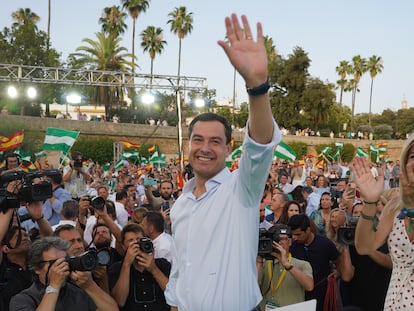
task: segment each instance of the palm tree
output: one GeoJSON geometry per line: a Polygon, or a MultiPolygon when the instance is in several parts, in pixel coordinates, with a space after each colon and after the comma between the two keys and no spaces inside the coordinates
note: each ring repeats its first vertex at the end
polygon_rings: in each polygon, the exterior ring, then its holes
{"type": "Polygon", "coordinates": [[[116,38],[122,34],[126,32],[127,26],[124,21],[126,13],[121,10],[119,6],[108,7],[104,8],[103,14],[101,18],[99,19],[99,23],[102,24],[102,30],[106,33],[111,34],[112,38],[116,38]]]}
{"type": "Polygon", "coordinates": [[[372,55],[368,60],[367,69],[370,73],[371,80],[370,93],[369,114],[369,125],[371,128],[371,117],[372,97],[373,85],[374,79],[378,73],[381,73],[383,69],[383,61],[381,57],[380,56],[372,55]]]}
{"type": "Polygon", "coordinates": [[[342,114],[343,93],[346,86],[348,82],[346,78],[348,73],[352,70],[352,66],[351,65],[348,61],[344,60],[340,62],[339,66],[336,67],[336,71],[340,77],[340,81],[339,79],[337,82],[341,89],[340,94],[339,108],[338,125],[338,137],[340,133],[341,116],[342,114]]]}
{"type": "Polygon", "coordinates": [[[353,78],[350,82],[352,87],[352,102],[351,123],[351,132],[354,132],[354,114],[355,110],[356,94],[359,90],[358,87],[360,80],[362,76],[367,70],[367,63],[366,59],[361,57],[360,55],[357,55],[352,58],[352,69],[351,73],[353,74],[353,78]]]}
{"type": "MultiPolygon", "coordinates": [[[[149,6],[149,0],[121,0],[121,3],[123,8],[128,10],[131,17],[132,17],[133,21],[132,43],[132,63],[135,64],[135,37],[136,21],[141,12],[146,12],[149,6]]],[[[133,74],[134,72],[135,66],[133,66],[133,74]]]]}
{"type": "Polygon", "coordinates": [[[40,18],[37,14],[31,11],[29,7],[25,9],[21,8],[20,9],[12,13],[12,17],[15,22],[14,24],[13,22],[13,26],[25,25],[26,26],[30,25],[37,29],[36,23],[39,22],[40,18]]]}
{"type": "MultiPolygon", "coordinates": [[[[112,38],[111,34],[100,33],[96,33],[97,41],[88,38],[81,40],[84,42],[88,44],[88,45],[78,47],[75,51],[81,51],[84,53],[74,53],[73,55],[76,59],[76,63],[81,66],[85,66],[91,69],[98,70],[119,71],[128,72],[135,64],[125,59],[133,56],[129,53],[126,53],[127,49],[120,46],[121,38],[112,38]]],[[[104,104],[106,113],[110,113],[113,103],[122,101],[123,95],[122,87],[117,87],[99,86],[96,91],[95,102],[98,106],[104,104]]]]}
{"type": "Polygon", "coordinates": [[[181,49],[182,39],[189,34],[190,34],[193,28],[193,21],[192,12],[187,13],[186,7],[182,6],[182,7],[177,8],[172,12],[167,15],[172,18],[167,21],[167,24],[170,24],[171,32],[178,35],[179,41],[179,47],[178,68],[178,80],[179,82],[180,75],[181,53],[181,49]]]}
{"type": "Polygon", "coordinates": [[[155,26],[148,26],[141,34],[142,41],[141,46],[144,52],[148,52],[151,60],[151,81],[150,85],[152,86],[153,74],[153,62],[156,54],[161,54],[164,49],[167,42],[163,38],[163,29],[159,27],[155,28],[155,26]]]}
{"type": "Polygon", "coordinates": [[[178,68],[176,90],[177,111],[178,119],[177,127],[178,129],[178,141],[180,164],[180,168],[182,172],[184,168],[183,146],[182,143],[182,124],[181,105],[180,90],[179,92],[180,78],[181,52],[182,39],[187,35],[190,34],[193,28],[193,21],[192,12],[186,12],[186,7],[182,6],[174,9],[175,10],[167,15],[172,19],[167,20],[167,24],[170,24],[170,29],[173,33],[178,35],[179,41],[179,47],[178,68]]]}

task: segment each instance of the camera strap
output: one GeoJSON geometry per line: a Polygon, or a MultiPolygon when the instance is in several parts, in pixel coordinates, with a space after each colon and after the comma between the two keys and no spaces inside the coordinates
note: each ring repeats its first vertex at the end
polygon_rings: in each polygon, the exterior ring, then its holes
{"type": "Polygon", "coordinates": [[[18,213],[19,212],[15,209],[13,212],[13,215],[11,220],[9,224],[9,230],[11,227],[13,222],[13,218],[16,217],[17,225],[18,226],[17,239],[15,244],[15,248],[10,245],[10,241],[7,242],[6,246],[11,249],[14,249],[19,247],[21,243],[22,237],[21,228],[22,230],[20,219],[18,213]]]}
{"type": "MultiPolygon", "coordinates": [[[[270,283],[270,286],[272,293],[275,293],[279,288],[286,275],[287,271],[288,270],[284,269],[283,270],[281,273],[275,286],[274,287],[272,283],[273,274],[273,270],[272,272],[273,266],[273,262],[269,260],[268,263],[268,275],[270,283]]],[[[290,252],[289,252],[288,257],[288,261],[290,264],[292,260],[292,256],[290,252]]]]}

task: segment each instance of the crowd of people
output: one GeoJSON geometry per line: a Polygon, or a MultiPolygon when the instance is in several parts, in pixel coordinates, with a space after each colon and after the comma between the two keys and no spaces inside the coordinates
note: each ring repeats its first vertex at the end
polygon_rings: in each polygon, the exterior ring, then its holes
{"type": "Polygon", "coordinates": [[[183,174],[186,182],[182,189],[177,165],[172,161],[162,168],[136,165],[125,161],[121,168],[106,171],[97,163],[84,159],[80,152],[72,151],[70,163],[60,171],[36,174],[32,179],[20,172],[18,154],[5,155],[5,166],[0,172],[2,187],[0,198],[0,310],[190,310],[249,311],[268,310],[316,299],[316,310],[412,310],[414,302],[413,284],[414,164],[414,135],[407,141],[399,162],[384,164],[377,167],[365,159],[356,157],[350,164],[333,162],[317,169],[310,160],[301,167],[297,161],[273,161],[273,149],[280,142],[282,134],[272,116],[268,97],[267,60],[261,23],[257,24],[255,40],[246,17],[233,15],[225,19],[227,41],[218,42],[233,65],[245,81],[250,105],[243,146],[244,151],[237,169],[231,173],[224,163],[231,150],[231,126],[226,119],[213,113],[199,114],[189,125],[189,161],[183,174]]]}

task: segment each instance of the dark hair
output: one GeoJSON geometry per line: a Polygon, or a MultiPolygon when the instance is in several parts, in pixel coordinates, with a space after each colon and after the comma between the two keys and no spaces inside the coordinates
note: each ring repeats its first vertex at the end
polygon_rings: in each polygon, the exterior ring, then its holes
{"type": "Polygon", "coordinates": [[[140,233],[144,236],[145,236],[145,234],[143,228],[138,224],[134,223],[130,223],[130,224],[125,225],[121,232],[121,238],[122,242],[124,242],[125,236],[125,234],[129,232],[140,233]]]}
{"type": "Polygon", "coordinates": [[[71,219],[76,218],[79,212],[79,203],[75,200],[68,200],[64,202],[63,201],[61,213],[63,217],[63,218],[69,218],[71,219]]]}
{"type": "Polygon", "coordinates": [[[302,195],[303,193],[307,193],[309,194],[313,192],[313,188],[308,186],[304,186],[306,187],[303,187],[302,191],[302,195]]]}
{"type": "Polygon", "coordinates": [[[70,242],[54,236],[48,236],[50,237],[45,237],[35,241],[32,245],[29,251],[28,258],[28,266],[31,271],[34,271],[42,268],[45,263],[43,259],[43,253],[47,251],[52,248],[65,251],[70,247],[70,242]]]}
{"type": "Polygon", "coordinates": [[[160,183],[160,185],[164,183],[169,183],[174,190],[174,185],[172,181],[170,180],[161,180],[160,183]]]}
{"type": "Polygon", "coordinates": [[[280,217],[280,222],[285,225],[287,225],[289,219],[288,214],[288,212],[289,206],[293,204],[298,206],[299,212],[299,214],[302,214],[303,212],[303,208],[300,204],[299,202],[292,200],[290,201],[288,201],[283,208],[282,213],[280,217]]]}
{"type": "Polygon", "coordinates": [[[8,159],[11,158],[17,158],[17,161],[19,165],[21,161],[20,155],[16,153],[12,152],[8,152],[10,153],[6,153],[3,157],[4,161],[5,159],[5,165],[7,169],[8,163],[8,159]]]}
{"type": "Polygon", "coordinates": [[[112,201],[108,200],[106,200],[105,205],[106,209],[108,214],[111,215],[114,220],[117,218],[116,210],[115,205],[112,201]]]}
{"type": "Polygon", "coordinates": [[[319,209],[321,209],[321,205],[322,197],[328,195],[329,195],[330,199],[331,199],[331,203],[335,203],[333,202],[335,201],[330,192],[323,192],[320,197],[319,209]]]}
{"type": "Polygon", "coordinates": [[[23,230],[26,231],[25,228],[16,226],[12,226],[7,232],[1,242],[1,245],[9,245],[10,240],[11,240],[15,233],[19,231],[19,230],[23,230]]]}
{"type": "Polygon", "coordinates": [[[116,201],[122,200],[128,197],[127,191],[123,190],[121,191],[116,193],[116,201]]]}
{"type": "Polygon", "coordinates": [[[207,113],[200,114],[195,117],[191,122],[189,126],[189,136],[190,138],[193,131],[194,124],[198,122],[217,121],[223,124],[224,128],[225,128],[226,144],[229,144],[231,141],[232,129],[227,119],[221,116],[211,112],[207,112],[207,113]]]}
{"type": "Polygon", "coordinates": [[[79,157],[82,158],[82,153],[78,151],[72,151],[71,155],[72,159],[79,158],[79,157]]]}
{"type": "Polygon", "coordinates": [[[290,193],[292,197],[293,200],[298,202],[299,203],[303,203],[305,202],[302,191],[303,191],[303,186],[301,185],[297,185],[290,193]]]}
{"type": "Polygon", "coordinates": [[[149,225],[153,225],[156,231],[160,233],[162,233],[164,230],[164,219],[161,213],[156,211],[149,211],[145,213],[143,218],[146,218],[147,222],[149,225]]]}
{"type": "MultiPolygon", "coordinates": [[[[53,236],[60,237],[60,233],[63,231],[70,231],[75,230],[79,232],[73,225],[69,224],[65,224],[63,225],[59,225],[55,230],[53,233],[53,236]]],[[[81,235],[82,239],[83,239],[82,233],[81,235]]]]}
{"type": "Polygon", "coordinates": [[[297,229],[300,228],[302,232],[303,231],[306,231],[309,226],[310,229],[310,221],[309,217],[305,214],[296,214],[298,215],[294,215],[289,219],[288,224],[292,231],[297,229]]]}
{"type": "Polygon", "coordinates": [[[50,176],[49,177],[51,181],[55,184],[61,185],[62,183],[62,174],[59,172],[58,174],[54,174],[50,176]]]}

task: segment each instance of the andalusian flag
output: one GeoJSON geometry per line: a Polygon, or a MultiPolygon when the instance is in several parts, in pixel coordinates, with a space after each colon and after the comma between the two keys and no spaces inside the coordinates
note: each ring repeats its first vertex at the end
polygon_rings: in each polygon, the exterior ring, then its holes
{"type": "Polygon", "coordinates": [[[231,156],[232,160],[237,159],[235,158],[240,157],[243,152],[243,148],[241,144],[240,146],[231,152],[231,156]]]}
{"type": "Polygon", "coordinates": [[[276,146],[274,153],[274,156],[279,158],[286,159],[292,162],[293,161],[295,160],[297,156],[294,150],[287,144],[282,141],[276,146]]]}
{"type": "Polygon", "coordinates": [[[0,151],[4,152],[9,150],[14,149],[22,145],[24,138],[24,131],[19,131],[10,136],[0,136],[0,151]]]}
{"type": "Polygon", "coordinates": [[[335,144],[336,148],[341,149],[343,148],[344,144],[341,142],[335,142],[335,144]]]}
{"type": "Polygon", "coordinates": [[[358,147],[356,154],[357,156],[361,157],[366,158],[368,157],[368,153],[364,151],[361,147],[358,147]]]}
{"type": "Polygon", "coordinates": [[[166,165],[166,157],[163,153],[159,154],[156,150],[150,158],[149,161],[152,165],[156,166],[155,165],[163,167],[167,166],[166,165]]]}
{"type": "Polygon", "coordinates": [[[331,150],[331,147],[328,146],[326,147],[322,150],[320,155],[319,156],[323,155],[327,155],[331,150]]]}
{"type": "Polygon", "coordinates": [[[61,151],[65,154],[68,154],[73,145],[81,132],[72,131],[56,128],[47,128],[46,133],[45,140],[43,144],[43,150],[61,151]]]}

